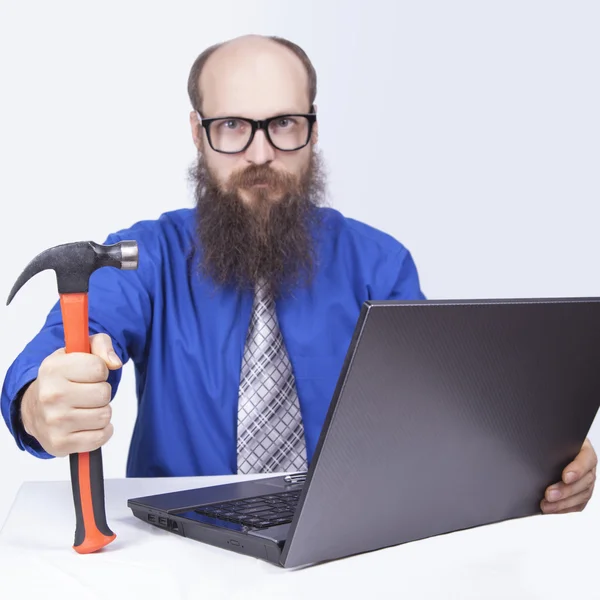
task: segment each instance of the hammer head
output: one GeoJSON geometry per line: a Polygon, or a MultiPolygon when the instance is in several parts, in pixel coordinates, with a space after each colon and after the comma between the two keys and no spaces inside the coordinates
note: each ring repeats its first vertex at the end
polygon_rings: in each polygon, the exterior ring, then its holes
{"type": "Polygon", "coordinates": [[[56,274],[59,294],[72,293],[88,293],[90,275],[99,268],[107,266],[130,270],[137,269],[138,263],[138,247],[136,241],[123,241],[110,245],[101,245],[91,241],[85,241],[59,245],[46,250],[34,258],[20,275],[13,287],[8,298],[7,305],[11,302],[18,291],[27,281],[39,272],[52,268],[56,274]]]}

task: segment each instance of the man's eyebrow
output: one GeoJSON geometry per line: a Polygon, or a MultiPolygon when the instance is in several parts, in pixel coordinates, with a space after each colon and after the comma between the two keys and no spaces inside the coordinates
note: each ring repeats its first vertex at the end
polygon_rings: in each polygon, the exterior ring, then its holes
{"type": "Polygon", "coordinates": [[[301,110],[297,109],[289,109],[285,110],[281,110],[276,112],[273,116],[285,115],[286,114],[306,114],[310,111],[301,110]]]}

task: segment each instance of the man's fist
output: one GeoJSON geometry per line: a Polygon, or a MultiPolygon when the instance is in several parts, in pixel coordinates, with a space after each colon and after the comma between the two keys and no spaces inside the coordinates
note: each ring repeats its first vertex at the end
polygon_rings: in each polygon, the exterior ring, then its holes
{"type": "Polygon", "coordinates": [[[90,452],[104,445],[114,433],[111,422],[111,386],[107,381],[109,370],[121,368],[122,364],[113,349],[111,338],[105,334],[98,334],[90,337],[91,353],[66,353],[63,347],[46,358],[40,366],[37,379],[29,386],[23,397],[21,407],[21,417],[26,432],[34,437],[48,454],[59,457],[82,452],[90,452]]]}

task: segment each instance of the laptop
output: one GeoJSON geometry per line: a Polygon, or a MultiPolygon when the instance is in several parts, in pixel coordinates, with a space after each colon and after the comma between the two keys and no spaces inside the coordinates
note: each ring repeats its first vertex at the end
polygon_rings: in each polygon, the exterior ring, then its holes
{"type": "Polygon", "coordinates": [[[287,568],[311,565],[470,528],[541,514],[540,502],[548,485],[560,480],[563,468],[577,455],[595,419],[600,401],[600,299],[594,298],[453,301],[368,301],[363,304],[311,464],[306,473],[279,473],[244,481],[128,499],[128,508],[142,521],[176,534],[287,568]]]}

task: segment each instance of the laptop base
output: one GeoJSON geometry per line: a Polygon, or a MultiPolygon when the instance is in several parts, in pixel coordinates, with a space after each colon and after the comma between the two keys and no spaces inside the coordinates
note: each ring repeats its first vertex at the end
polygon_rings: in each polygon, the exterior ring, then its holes
{"type": "Polygon", "coordinates": [[[269,527],[257,528],[209,516],[198,511],[215,504],[282,494],[297,493],[303,488],[303,482],[288,482],[284,476],[276,476],[271,478],[250,480],[238,483],[221,485],[130,499],[128,505],[134,516],[148,524],[181,536],[263,560],[281,567],[281,555],[289,530],[289,523],[269,527]]]}

